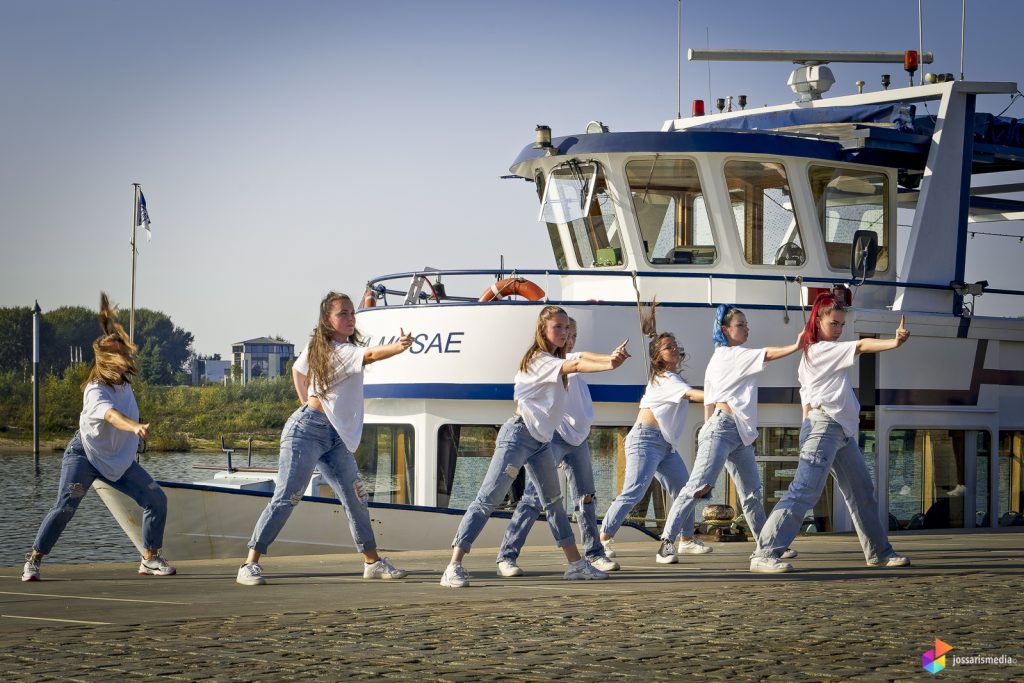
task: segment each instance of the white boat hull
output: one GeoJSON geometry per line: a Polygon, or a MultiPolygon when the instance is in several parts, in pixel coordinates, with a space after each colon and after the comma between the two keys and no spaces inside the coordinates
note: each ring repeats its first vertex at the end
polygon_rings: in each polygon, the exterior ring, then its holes
{"type": "MultiPolygon", "coordinates": [[[[168,516],[162,553],[175,560],[244,557],[253,528],[270,497],[270,493],[221,489],[213,486],[159,482],[168,498],[168,516]]],[[[370,503],[370,513],[378,548],[383,551],[435,550],[450,547],[464,510],[370,503]]],[[[344,509],[336,499],[306,496],[296,508],[268,554],[282,556],[355,552],[344,509]]],[[[142,552],[142,510],[134,501],[101,481],[96,481],[94,488],[135,546],[142,552]]],[[[473,545],[480,548],[499,546],[511,514],[498,511],[473,545]]],[[[541,520],[532,529],[527,544],[540,546],[552,544],[549,526],[541,520]]],[[[654,540],[654,534],[626,524],[615,537],[622,541],[654,540]]]]}

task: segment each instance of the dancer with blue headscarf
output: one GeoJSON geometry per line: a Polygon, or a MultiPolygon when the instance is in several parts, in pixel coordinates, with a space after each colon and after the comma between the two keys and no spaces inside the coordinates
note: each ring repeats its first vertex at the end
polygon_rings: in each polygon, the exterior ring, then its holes
{"type": "MultiPolygon", "coordinates": [[[[800,336],[789,346],[754,349],[744,347],[750,333],[745,313],[732,306],[718,305],[712,335],[716,348],[705,372],[704,387],[705,423],[698,435],[698,452],[688,481],[676,497],[668,515],[656,561],[665,564],[678,562],[678,554],[705,554],[713,550],[693,537],[696,500],[710,494],[724,465],[735,484],[743,513],[756,539],[766,521],[761,480],[755,459],[754,442],[759,434],[757,413],[759,377],[767,362],[784,358],[800,349],[800,336]]],[[[787,556],[795,556],[795,551],[787,550],[787,556]]]]}

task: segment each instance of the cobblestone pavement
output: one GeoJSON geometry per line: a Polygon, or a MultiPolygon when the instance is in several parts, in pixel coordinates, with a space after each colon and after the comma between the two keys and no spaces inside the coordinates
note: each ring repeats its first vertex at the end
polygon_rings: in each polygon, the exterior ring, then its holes
{"type": "Polygon", "coordinates": [[[865,567],[855,538],[841,536],[797,541],[799,571],[784,576],[753,575],[744,570],[750,544],[720,545],[712,555],[669,566],[653,565],[654,544],[631,544],[619,551],[624,570],[605,582],[562,582],[557,550],[528,548],[521,559],[528,576],[516,580],[494,577],[491,550],[479,549],[465,563],[475,577],[471,588],[451,591],[437,585],[445,553],[399,553],[391,558],[414,573],[403,582],[362,582],[354,572],[359,561],[352,555],[311,558],[267,558],[268,587],[237,587],[231,580],[236,565],[221,561],[182,563],[181,576],[164,579],[131,578],[128,565],[46,566],[43,583],[15,583],[16,569],[0,570],[0,634],[0,676],[6,680],[104,680],[124,677],[181,680],[331,680],[542,681],[688,680],[769,681],[922,680],[921,655],[938,637],[954,647],[936,678],[965,681],[1024,680],[1024,652],[1019,635],[1024,611],[1024,533],[900,537],[893,544],[913,558],[914,567],[894,570],[865,567]],[[953,657],[1012,657],[1014,664],[954,664],[953,657]]]}

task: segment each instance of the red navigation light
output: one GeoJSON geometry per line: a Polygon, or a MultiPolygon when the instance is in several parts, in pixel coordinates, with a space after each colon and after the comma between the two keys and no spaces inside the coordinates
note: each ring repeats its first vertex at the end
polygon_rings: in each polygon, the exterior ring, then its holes
{"type": "Polygon", "coordinates": [[[705,114],[704,101],[701,99],[696,99],[692,101],[692,107],[691,114],[693,117],[704,116],[705,114]]]}
{"type": "Polygon", "coordinates": [[[904,68],[911,76],[918,69],[919,63],[919,55],[917,51],[913,50],[906,50],[904,57],[904,68]]]}

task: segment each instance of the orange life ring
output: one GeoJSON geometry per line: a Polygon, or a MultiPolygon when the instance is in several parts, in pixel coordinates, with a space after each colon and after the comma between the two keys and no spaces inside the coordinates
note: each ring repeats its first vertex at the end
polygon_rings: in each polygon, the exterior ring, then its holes
{"type": "Polygon", "coordinates": [[[544,290],[534,283],[523,278],[506,278],[492,285],[484,291],[479,299],[480,303],[495,300],[500,300],[509,296],[520,296],[530,301],[541,301],[545,296],[544,290]]]}

